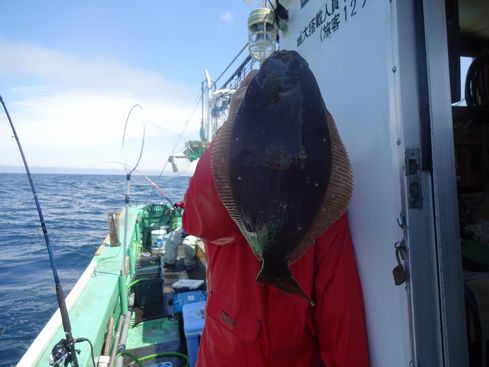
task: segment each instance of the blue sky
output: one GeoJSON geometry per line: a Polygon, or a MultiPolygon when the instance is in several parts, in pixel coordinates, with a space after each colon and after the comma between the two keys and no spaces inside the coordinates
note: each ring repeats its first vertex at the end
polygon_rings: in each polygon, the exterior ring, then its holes
{"type": "MultiPolygon", "coordinates": [[[[190,120],[185,136],[196,136],[200,119],[200,105],[190,119],[192,107],[198,95],[206,67],[212,77],[217,78],[247,41],[247,18],[250,11],[262,4],[258,1],[233,0],[191,1],[147,1],[133,2],[122,0],[50,1],[18,0],[3,3],[0,15],[0,92],[8,106],[29,163],[32,167],[85,168],[116,169],[121,167],[111,162],[122,160],[121,143],[123,129],[128,112],[136,102],[143,106],[143,112],[133,113],[129,120],[124,156],[133,158],[139,149],[142,121],[146,122],[145,150],[140,168],[144,170],[160,170],[168,154],[172,152],[182,134],[186,121],[190,120]]],[[[6,118],[2,112],[0,116],[0,166],[18,166],[22,164],[6,118]]]]}

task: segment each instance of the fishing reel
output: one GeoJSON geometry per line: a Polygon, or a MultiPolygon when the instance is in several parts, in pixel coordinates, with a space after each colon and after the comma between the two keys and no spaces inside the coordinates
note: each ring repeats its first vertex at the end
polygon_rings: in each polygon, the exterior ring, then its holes
{"type": "Polygon", "coordinates": [[[53,348],[50,355],[49,360],[49,366],[59,367],[63,365],[65,367],[76,362],[76,356],[75,352],[79,354],[81,350],[75,350],[73,346],[69,341],[65,339],[61,339],[53,348]]]}

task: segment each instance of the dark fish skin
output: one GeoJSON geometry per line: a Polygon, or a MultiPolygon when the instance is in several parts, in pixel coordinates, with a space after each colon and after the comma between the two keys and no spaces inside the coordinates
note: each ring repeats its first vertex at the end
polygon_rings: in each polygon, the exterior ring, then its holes
{"type": "MultiPolygon", "coordinates": [[[[249,84],[239,106],[234,106],[236,113],[232,113],[216,140],[213,149],[213,171],[220,196],[224,205],[248,242],[257,259],[262,260],[262,267],[257,277],[258,283],[275,287],[285,292],[298,295],[313,303],[293,278],[288,266],[302,255],[337,214],[331,215],[324,209],[331,195],[328,196],[333,163],[336,152],[343,152],[333,121],[326,108],[315,78],[306,61],[296,51],[279,51],[267,58],[249,84]]],[[[338,182],[336,173],[333,181],[338,182]]],[[[339,210],[345,210],[342,203],[339,210]]],[[[333,189],[333,197],[338,193],[333,189]]]]}
{"type": "Polygon", "coordinates": [[[316,215],[327,188],[331,167],[331,147],[326,119],[326,110],[316,81],[305,60],[294,52],[279,52],[266,60],[249,86],[234,123],[230,153],[230,178],[232,191],[245,231],[245,236],[255,252],[260,254],[264,261],[257,281],[263,284],[278,285],[281,289],[286,285],[288,291],[296,287],[290,285],[292,277],[288,267],[288,258],[304,236],[316,215]]]}

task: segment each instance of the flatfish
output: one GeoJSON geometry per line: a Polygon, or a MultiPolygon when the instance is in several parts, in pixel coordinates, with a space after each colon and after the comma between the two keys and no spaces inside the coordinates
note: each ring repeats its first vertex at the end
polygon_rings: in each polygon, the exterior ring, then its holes
{"type": "Polygon", "coordinates": [[[304,292],[291,273],[289,265],[297,261],[322,233],[346,210],[353,188],[351,168],[347,154],[339,136],[333,119],[326,107],[316,80],[306,61],[296,51],[277,51],[264,61],[259,70],[249,75],[233,97],[229,117],[217,134],[211,148],[212,171],[220,199],[246,239],[256,258],[263,263],[256,279],[260,284],[272,286],[288,293],[299,295],[313,304],[311,297],[304,292]]]}

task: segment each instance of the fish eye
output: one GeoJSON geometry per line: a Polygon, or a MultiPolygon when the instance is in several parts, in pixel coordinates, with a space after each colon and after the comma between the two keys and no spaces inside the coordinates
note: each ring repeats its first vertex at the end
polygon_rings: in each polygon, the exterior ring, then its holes
{"type": "Polygon", "coordinates": [[[258,83],[262,90],[268,103],[274,104],[280,101],[280,99],[292,93],[295,89],[298,79],[294,68],[291,69],[291,65],[283,60],[278,60],[275,62],[269,62],[266,64],[262,65],[262,69],[260,74],[258,83]]]}

